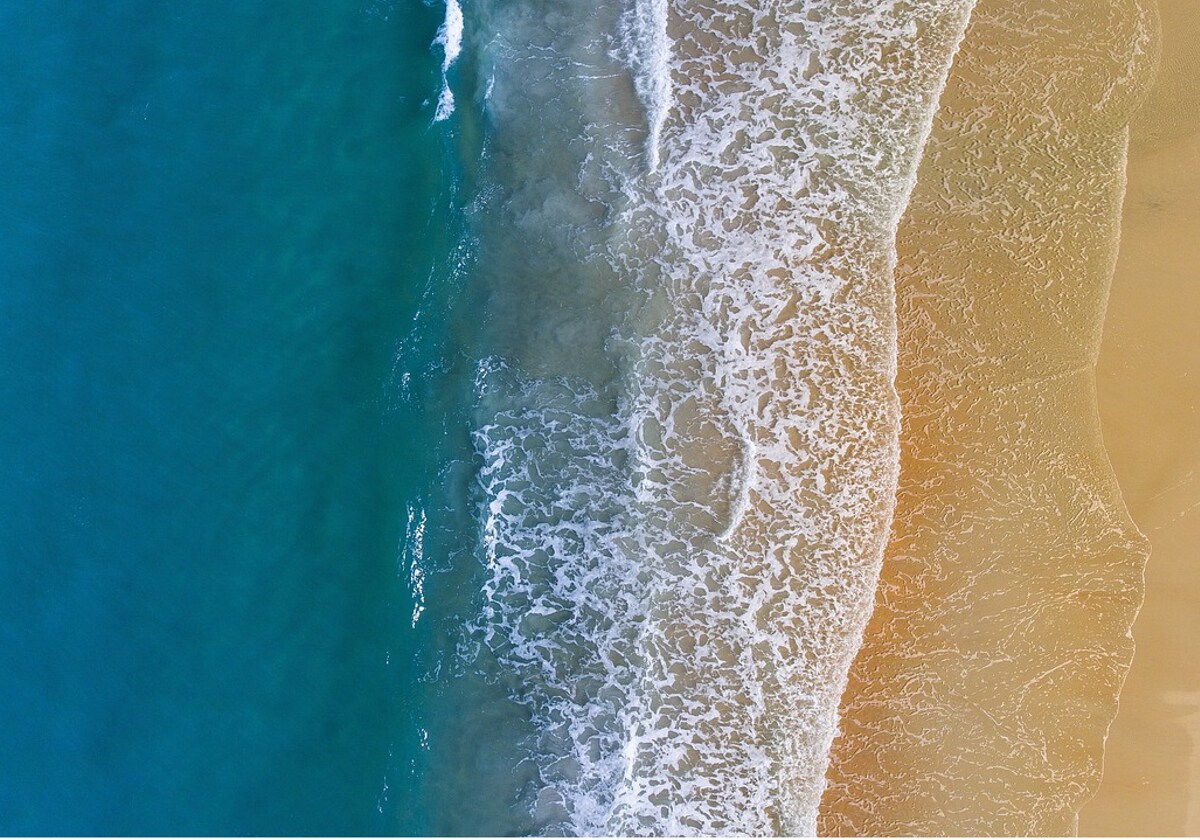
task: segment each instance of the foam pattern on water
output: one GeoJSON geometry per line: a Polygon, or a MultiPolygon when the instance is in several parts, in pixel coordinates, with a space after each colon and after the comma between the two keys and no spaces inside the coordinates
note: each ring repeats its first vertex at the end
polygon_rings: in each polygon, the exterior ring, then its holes
{"type": "Polygon", "coordinates": [[[626,8],[621,27],[622,56],[633,72],[634,87],[646,111],[647,132],[646,151],[649,169],[656,169],[659,163],[662,131],[673,104],[673,95],[671,79],[671,43],[668,31],[669,5],[668,0],[635,0],[626,8]]]}
{"type": "Polygon", "coordinates": [[[537,727],[529,742],[546,782],[533,804],[539,825],[583,832],[603,831],[614,779],[620,777],[629,702],[643,670],[637,641],[646,622],[645,573],[629,539],[639,531],[632,519],[633,494],[625,466],[633,444],[627,427],[602,397],[583,382],[525,381],[501,363],[482,364],[478,381],[481,407],[491,407],[490,420],[474,433],[484,463],[479,475],[486,506],[482,526],[482,546],[490,574],[484,587],[485,605],[477,621],[477,635],[515,679],[512,693],[534,713],[537,727]]]}
{"type": "Polygon", "coordinates": [[[449,118],[455,109],[454,95],[449,83],[448,74],[461,52],[464,23],[462,10],[457,0],[447,0],[444,20],[436,35],[434,44],[441,47],[443,54],[441,69],[442,75],[442,85],[435,111],[434,122],[440,122],[449,118]]]}
{"type": "MultiPolygon", "coordinates": [[[[826,3],[712,2],[612,9],[612,54],[634,62],[627,83],[643,106],[631,131],[627,97],[576,99],[616,113],[609,122],[585,118],[574,185],[587,184],[595,148],[608,151],[607,185],[623,189],[596,214],[544,211],[583,200],[560,171],[543,173],[536,213],[519,216],[529,234],[520,283],[540,292],[531,311],[512,309],[512,323],[554,319],[557,327],[521,344],[513,365],[488,358],[479,366],[475,444],[480,460],[482,593],[472,636],[480,663],[531,715],[527,744],[540,781],[523,802],[542,831],[590,834],[812,833],[842,686],[870,608],[896,482],[898,410],[894,388],[893,237],[945,73],[970,9],[967,0],[826,3]],[[670,37],[629,50],[629,37],[660,39],[670,37]],[[548,258],[545,243],[568,243],[548,258]]],[[[524,60],[578,69],[571,51],[600,41],[523,37],[519,26],[567,13],[557,2],[539,18],[531,4],[509,5],[490,43],[531,44],[524,60]]],[[[502,70],[492,100],[498,133],[525,111],[502,70]]],[[[623,90],[619,80],[597,74],[608,93],[623,90]]]]}

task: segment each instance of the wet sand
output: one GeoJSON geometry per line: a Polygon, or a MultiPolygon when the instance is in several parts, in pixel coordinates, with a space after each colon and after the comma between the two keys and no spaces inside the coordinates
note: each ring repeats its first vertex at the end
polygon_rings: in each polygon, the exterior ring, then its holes
{"type": "Polygon", "coordinates": [[[1146,544],[1126,512],[1101,439],[1096,407],[1095,368],[1108,289],[1116,258],[1130,116],[1142,101],[1151,73],[1155,27],[1148,4],[1136,2],[981,0],[955,63],[898,241],[897,291],[902,460],[896,514],[875,608],[842,702],[842,733],[835,745],[819,826],[822,834],[1066,834],[1075,830],[1078,810],[1098,786],[1103,743],[1133,651],[1129,629],[1141,600],[1146,544]]]}
{"type": "Polygon", "coordinates": [[[1200,333],[1200,5],[1191,0],[1162,0],[1163,58],[1155,91],[1134,120],[1120,255],[1113,286],[1098,373],[1101,418],[1108,450],[1131,514],[1151,540],[1152,552],[1146,573],[1146,601],[1134,627],[1136,654],[1107,746],[1103,782],[1095,799],[1081,811],[1080,831],[1086,835],[1199,835],[1200,831],[1200,333]]]}

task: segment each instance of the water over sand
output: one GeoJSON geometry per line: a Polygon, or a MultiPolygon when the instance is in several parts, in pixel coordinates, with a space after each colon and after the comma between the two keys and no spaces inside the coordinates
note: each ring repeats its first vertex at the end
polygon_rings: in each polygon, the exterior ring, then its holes
{"type": "Polygon", "coordinates": [[[1095,406],[1094,367],[1118,238],[1129,119],[1146,88],[1154,51],[1154,16],[1146,4],[980,0],[957,58],[898,239],[899,388],[904,416],[898,507],[873,617],[851,675],[822,811],[821,830],[833,834],[1055,834],[1073,831],[1078,809],[1098,785],[1104,737],[1133,651],[1129,628],[1141,600],[1141,574],[1148,547],[1126,513],[1103,446],[1095,406]]]}

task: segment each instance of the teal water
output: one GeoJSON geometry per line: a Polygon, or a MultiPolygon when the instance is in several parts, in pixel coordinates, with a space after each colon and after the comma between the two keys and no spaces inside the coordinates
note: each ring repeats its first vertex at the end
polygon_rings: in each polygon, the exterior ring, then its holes
{"type": "Polygon", "coordinates": [[[436,317],[412,331],[418,310],[445,306],[445,256],[454,245],[448,133],[431,128],[441,57],[431,47],[442,7],[382,0],[214,0],[198,3],[120,0],[105,4],[0,1],[0,464],[0,833],[379,833],[427,830],[430,810],[416,801],[416,718],[409,578],[400,566],[408,509],[430,484],[440,426],[436,376],[402,382],[403,370],[435,371],[442,341],[436,317]]]}

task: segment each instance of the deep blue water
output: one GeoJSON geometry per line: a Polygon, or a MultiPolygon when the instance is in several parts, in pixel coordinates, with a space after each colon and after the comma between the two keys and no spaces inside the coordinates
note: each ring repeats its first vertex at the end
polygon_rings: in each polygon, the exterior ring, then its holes
{"type": "Polygon", "coordinates": [[[433,807],[418,792],[413,722],[424,714],[412,689],[411,595],[401,557],[409,513],[436,475],[434,443],[443,432],[435,377],[402,377],[436,367],[438,318],[412,337],[417,309],[448,305],[442,264],[453,243],[448,132],[431,123],[441,57],[430,48],[443,8],[410,0],[208,0],[196,4],[149,0],[0,0],[0,678],[0,833],[374,833],[426,831],[433,807]]]}

